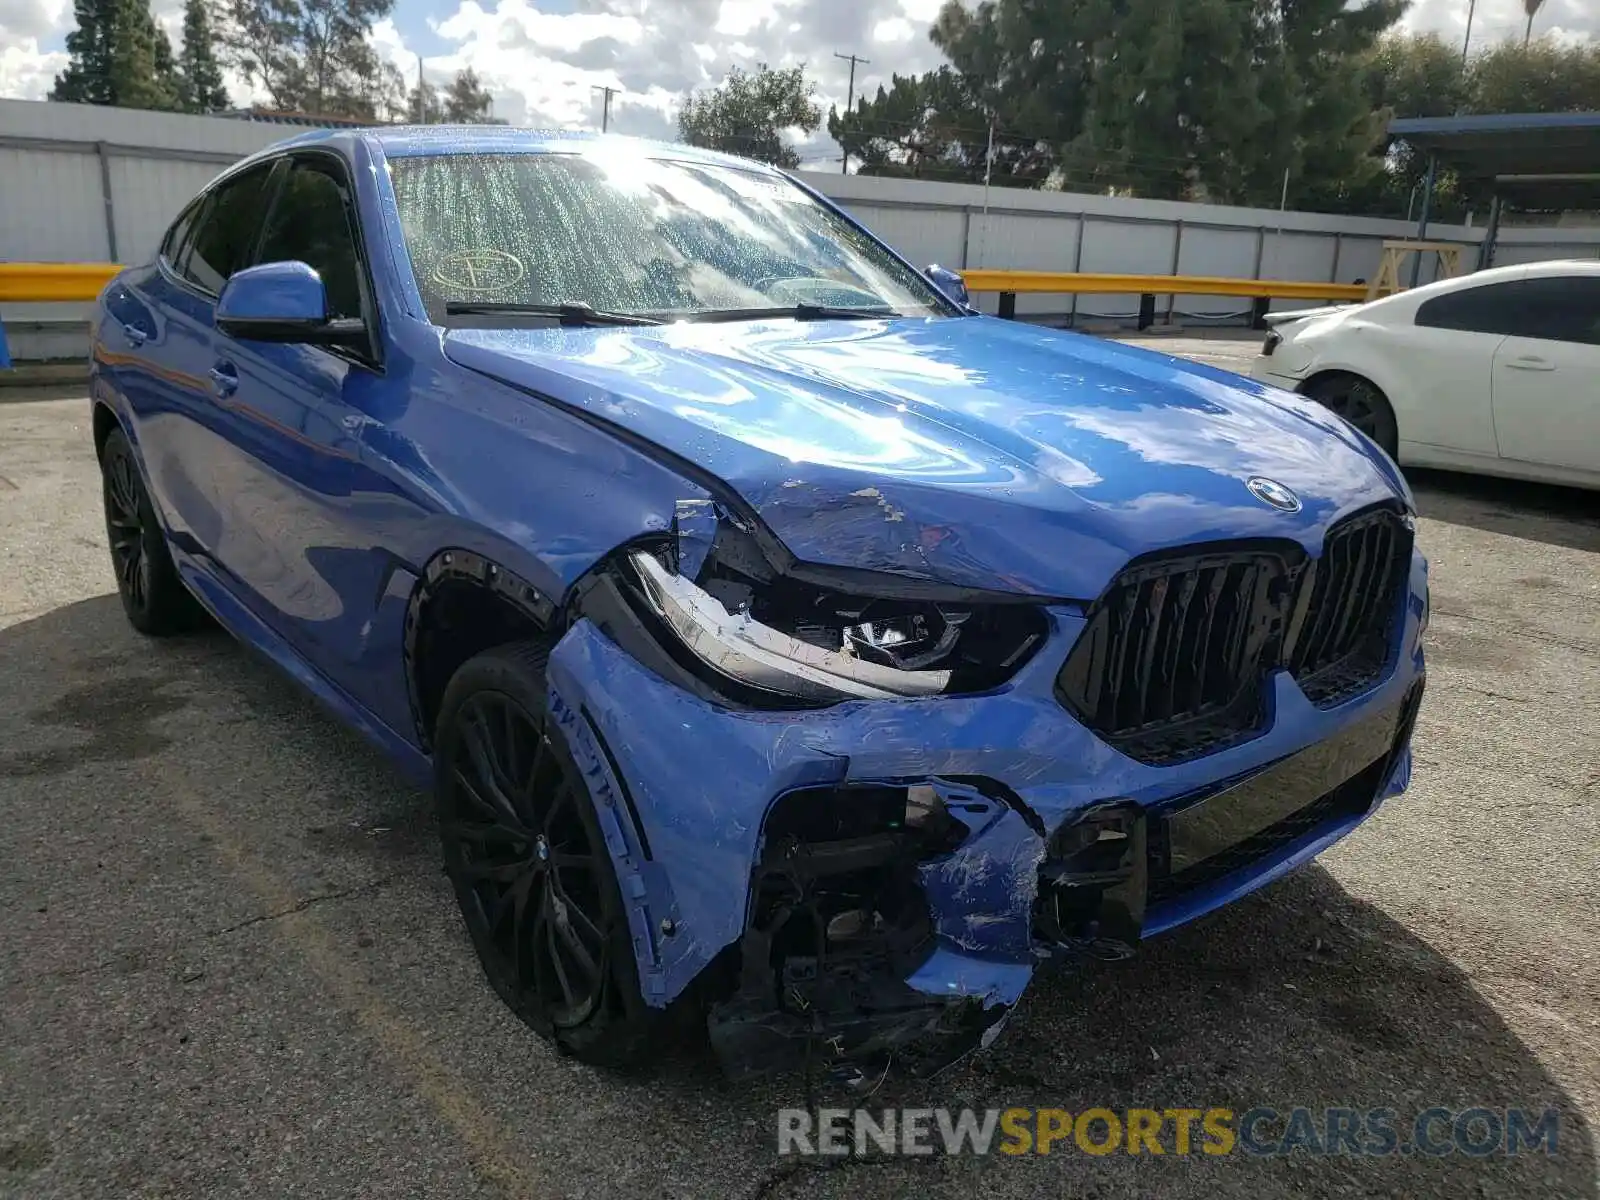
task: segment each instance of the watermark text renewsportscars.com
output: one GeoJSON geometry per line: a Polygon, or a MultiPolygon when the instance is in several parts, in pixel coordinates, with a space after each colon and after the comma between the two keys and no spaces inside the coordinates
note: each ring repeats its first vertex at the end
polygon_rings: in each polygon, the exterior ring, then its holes
{"type": "Polygon", "coordinates": [[[1094,1107],[1075,1112],[1059,1108],[1023,1107],[984,1110],[939,1108],[779,1110],[776,1120],[779,1155],[828,1156],[914,1155],[1038,1155],[1055,1153],[1201,1156],[1306,1154],[1312,1156],[1462,1155],[1479,1157],[1558,1152],[1560,1118],[1556,1109],[1430,1107],[1405,1116],[1392,1108],[1296,1107],[1281,1109],[1261,1106],[1242,1111],[1220,1107],[1128,1108],[1094,1107]]]}

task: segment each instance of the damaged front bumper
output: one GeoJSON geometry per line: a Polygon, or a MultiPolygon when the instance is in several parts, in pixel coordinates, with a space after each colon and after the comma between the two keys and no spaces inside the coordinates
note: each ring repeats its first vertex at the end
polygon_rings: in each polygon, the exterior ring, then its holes
{"type": "Polygon", "coordinates": [[[1005,686],[984,694],[848,702],[806,711],[735,710],[669,682],[579,618],[549,658],[551,709],[594,793],[627,909],[643,999],[662,1009],[697,985],[709,1001],[711,1042],[732,1072],[855,1061],[892,1052],[935,1066],[993,1037],[1042,961],[1128,956],[1140,941],[1224,905],[1311,860],[1409,783],[1409,737],[1424,679],[1419,637],[1425,607],[1426,567],[1418,557],[1406,592],[1397,658],[1376,687],[1334,707],[1313,705],[1286,671],[1269,681],[1270,724],[1250,741],[1172,766],[1147,765],[1112,749],[1072,717],[1052,685],[1085,620],[1076,610],[1049,608],[1049,640],[1005,686]]]}

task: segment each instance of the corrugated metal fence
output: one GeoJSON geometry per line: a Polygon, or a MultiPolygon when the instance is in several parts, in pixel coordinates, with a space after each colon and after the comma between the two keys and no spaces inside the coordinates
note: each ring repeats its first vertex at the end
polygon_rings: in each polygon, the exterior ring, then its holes
{"type": "MultiPolygon", "coordinates": [[[[841,203],[918,265],[935,261],[950,267],[1220,276],[1350,283],[1375,274],[1382,240],[1411,234],[1406,222],[1036,191],[816,173],[802,178],[841,203]]],[[[277,124],[31,101],[0,100],[0,261],[140,261],[150,254],[181,205],[229,162],[296,132],[277,124]]],[[[84,305],[7,305],[0,309],[17,359],[79,357],[85,353],[84,305]]],[[[1600,255],[1600,229],[1507,229],[1502,230],[1497,263],[1600,255]]],[[[1135,298],[1115,296],[1023,296],[1018,303],[1019,315],[1131,316],[1135,298]]],[[[1219,297],[1176,297],[1161,304],[1178,314],[1220,318],[1241,312],[1240,301],[1219,297]]],[[[1429,237],[1477,244],[1482,230],[1435,225],[1429,237]]]]}

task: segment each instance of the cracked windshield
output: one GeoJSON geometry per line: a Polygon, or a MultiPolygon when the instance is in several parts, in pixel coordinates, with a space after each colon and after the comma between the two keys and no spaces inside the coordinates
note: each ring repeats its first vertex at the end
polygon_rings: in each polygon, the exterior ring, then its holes
{"type": "Polygon", "coordinates": [[[389,165],[407,246],[421,293],[434,319],[465,306],[586,305],[596,310],[665,317],[757,315],[804,305],[921,317],[947,311],[929,286],[855,227],[782,177],[697,162],[599,154],[510,154],[398,158],[389,165]]]}

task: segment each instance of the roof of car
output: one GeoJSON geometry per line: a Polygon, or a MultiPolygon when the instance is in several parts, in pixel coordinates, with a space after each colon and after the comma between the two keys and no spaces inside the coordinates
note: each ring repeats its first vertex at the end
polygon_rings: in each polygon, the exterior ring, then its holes
{"type": "Polygon", "coordinates": [[[322,144],[331,148],[347,147],[358,139],[378,147],[386,158],[473,154],[540,153],[572,153],[585,147],[608,146],[631,148],[641,155],[669,154],[675,158],[737,166],[746,169],[773,170],[765,164],[684,144],[584,131],[543,130],[496,125],[425,125],[417,126],[378,126],[353,129],[320,129],[292,137],[268,147],[266,153],[322,144]]]}
{"type": "Polygon", "coordinates": [[[1455,278],[1437,281],[1431,286],[1437,290],[1448,290],[1452,287],[1484,285],[1504,279],[1531,276],[1600,274],[1600,260],[1571,259],[1567,260],[1546,260],[1496,267],[1474,272],[1455,278]]]}

